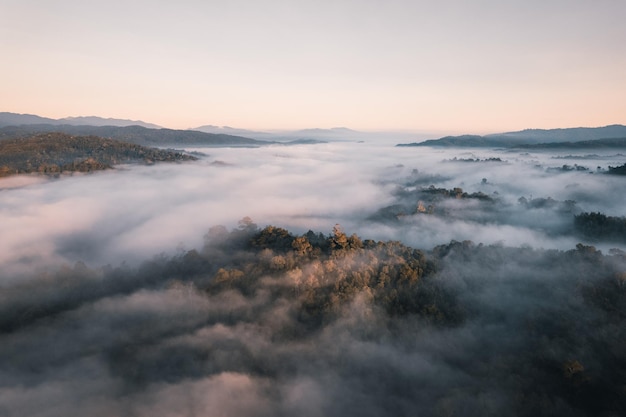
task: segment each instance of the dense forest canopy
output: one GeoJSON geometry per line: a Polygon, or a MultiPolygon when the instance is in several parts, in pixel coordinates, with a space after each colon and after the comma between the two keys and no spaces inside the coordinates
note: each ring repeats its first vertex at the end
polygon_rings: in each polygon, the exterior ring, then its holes
{"type": "Polygon", "coordinates": [[[609,165],[607,174],[620,175],[626,175],[626,163],[622,164],[624,165],[614,167],[610,166],[609,165]]]}
{"type": "Polygon", "coordinates": [[[57,175],[64,172],[88,172],[110,168],[114,165],[124,163],[140,162],[147,163],[184,161],[195,160],[195,157],[180,152],[156,149],[119,141],[92,136],[73,136],[55,132],[40,134],[24,138],[0,140],[0,177],[11,175],[29,173],[36,173],[57,175]]]}
{"type": "Polygon", "coordinates": [[[79,413],[94,416],[127,413],[145,415],[196,409],[234,416],[257,415],[435,415],[574,415],[615,416],[626,412],[626,258],[623,251],[605,255],[588,245],[567,251],[543,250],[477,245],[469,241],[453,242],[423,252],[393,241],[374,241],[345,233],[338,224],[329,235],[311,232],[297,236],[275,225],[260,229],[247,217],[234,229],[211,227],[202,248],[184,251],[174,257],[160,256],[136,268],[120,266],[92,269],[81,263],[25,279],[3,288],[0,300],[0,368],[2,372],[0,398],[9,415],[27,415],[53,386],[56,400],[49,408],[52,414],[79,413]]]}

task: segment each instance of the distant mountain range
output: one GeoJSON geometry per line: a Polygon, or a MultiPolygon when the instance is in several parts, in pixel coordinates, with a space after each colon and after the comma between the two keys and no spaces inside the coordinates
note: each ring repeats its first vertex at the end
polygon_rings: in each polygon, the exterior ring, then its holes
{"type": "MultiPolygon", "coordinates": [[[[95,116],[54,119],[28,114],[0,112],[0,140],[12,137],[22,137],[44,132],[61,132],[73,135],[92,135],[125,141],[146,146],[261,146],[275,143],[292,144],[310,144],[331,141],[401,140],[411,136],[408,132],[362,132],[343,127],[324,129],[315,128],[290,131],[275,131],[263,132],[223,126],[205,125],[185,130],[166,129],[154,124],[132,120],[105,118],[95,116]]],[[[418,142],[397,144],[397,146],[479,147],[529,147],[536,146],[540,148],[557,147],[577,147],[582,148],[603,147],[626,148],[626,125],[611,125],[596,128],[532,129],[479,136],[475,135],[450,136],[418,142]]]]}
{"type": "Polygon", "coordinates": [[[354,140],[363,139],[373,134],[370,133],[357,131],[343,127],[339,127],[328,129],[313,128],[290,131],[276,131],[264,132],[241,129],[224,126],[205,125],[189,130],[199,131],[216,134],[224,134],[239,135],[260,140],[286,142],[294,142],[299,143],[304,140],[333,141],[354,140]]]}
{"type": "Polygon", "coordinates": [[[208,133],[238,135],[255,139],[275,142],[308,143],[316,143],[312,141],[330,142],[337,141],[366,141],[377,140],[394,141],[407,140],[415,136],[415,133],[398,131],[385,131],[367,132],[355,130],[344,127],[336,127],[328,129],[316,128],[312,128],[296,130],[287,130],[255,131],[224,126],[204,125],[190,130],[200,131],[208,133]]]}
{"type": "Polygon", "coordinates": [[[194,128],[188,130],[197,131],[206,133],[217,134],[225,134],[230,135],[241,136],[255,139],[260,140],[272,140],[274,135],[272,133],[255,131],[243,129],[235,128],[227,126],[204,125],[194,128]]]}
{"type": "Polygon", "coordinates": [[[186,130],[166,129],[153,124],[137,121],[117,119],[108,119],[97,117],[72,117],[61,119],[52,119],[34,115],[0,112],[0,140],[10,138],[26,137],[34,134],[48,132],[59,132],[71,135],[90,135],[119,140],[146,146],[261,146],[278,143],[288,145],[324,143],[328,139],[341,140],[349,138],[354,139],[354,135],[363,133],[344,128],[326,129],[312,129],[290,132],[259,132],[248,130],[208,125],[186,130]]]}
{"type": "MultiPolygon", "coordinates": [[[[32,115],[16,115],[9,113],[0,113],[0,124],[9,123],[0,128],[0,140],[12,138],[28,137],[40,133],[55,132],[78,136],[95,136],[123,141],[139,145],[156,147],[179,146],[260,146],[270,144],[266,142],[244,137],[224,134],[213,134],[188,130],[179,130],[159,128],[150,128],[138,125],[118,126],[110,125],[60,124],[58,120],[53,123],[35,123],[47,119],[32,115]],[[21,126],[10,122],[22,122],[21,126]]],[[[85,123],[92,118],[82,118],[81,121],[85,123]]]]}
{"type": "Polygon", "coordinates": [[[541,148],[554,147],[573,147],[587,148],[592,147],[626,147],[626,125],[611,125],[606,127],[553,129],[546,130],[540,129],[530,129],[514,132],[510,132],[480,136],[476,135],[448,136],[438,139],[432,139],[417,143],[400,144],[396,146],[428,146],[451,147],[537,147],[541,148]],[[591,142],[601,140],[601,142],[591,142]]]}
{"type": "Polygon", "coordinates": [[[8,138],[26,137],[37,133],[52,132],[65,133],[71,135],[95,136],[123,141],[144,146],[162,147],[167,146],[261,146],[269,143],[247,138],[228,135],[223,135],[184,130],[162,129],[151,129],[139,126],[118,127],[114,126],[82,126],[42,124],[38,125],[12,126],[0,128],[0,140],[8,138]]]}
{"type": "Polygon", "coordinates": [[[106,118],[91,116],[68,117],[60,119],[54,119],[28,114],[21,114],[5,112],[0,112],[0,127],[9,126],[14,126],[38,124],[61,125],[79,125],[102,126],[115,126],[119,127],[132,126],[139,126],[156,129],[161,128],[161,126],[141,121],[133,120],[106,118]]]}
{"type": "Polygon", "coordinates": [[[369,140],[402,141],[415,137],[415,133],[398,131],[363,132],[343,127],[338,127],[327,129],[314,128],[297,130],[269,131],[258,131],[225,126],[205,125],[185,130],[165,129],[158,125],[136,120],[105,118],[94,116],[82,117],[69,117],[58,119],[47,118],[36,115],[5,112],[0,112],[0,128],[4,133],[0,133],[0,138],[18,133],[27,134],[46,131],[66,132],[75,135],[93,134],[101,136],[104,130],[96,131],[89,129],[97,127],[118,128],[140,127],[157,130],[161,133],[150,132],[134,133],[129,137],[117,132],[106,137],[115,137],[121,134],[125,139],[134,140],[137,136],[141,136],[141,144],[155,146],[171,145],[202,146],[260,146],[274,143],[291,144],[309,144],[334,141],[365,141],[369,140]],[[172,134],[160,131],[176,132],[177,141],[171,142],[172,134]],[[199,132],[212,136],[196,136],[199,132]],[[254,140],[259,142],[248,142],[254,140]],[[193,132],[188,134],[183,132],[193,132]]]}

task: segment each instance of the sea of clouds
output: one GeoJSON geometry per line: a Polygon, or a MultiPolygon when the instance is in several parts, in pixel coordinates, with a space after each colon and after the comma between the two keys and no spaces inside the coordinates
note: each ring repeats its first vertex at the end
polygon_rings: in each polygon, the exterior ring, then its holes
{"type": "MultiPolygon", "coordinates": [[[[608,152],[592,159],[583,152],[564,161],[549,153],[396,147],[363,143],[332,143],[315,145],[195,149],[206,154],[196,162],[148,166],[130,165],[103,172],[50,179],[27,177],[0,180],[0,359],[0,416],[124,415],[135,416],[193,416],[504,415],[589,415],[574,398],[560,397],[564,384],[579,383],[564,377],[560,364],[579,361],[595,385],[616,388],[603,393],[611,402],[595,415],[613,415],[624,407],[616,375],[624,364],[624,329],[610,319],[615,313],[584,298],[581,288],[596,288],[594,270],[619,290],[611,271],[626,267],[619,257],[583,264],[568,261],[567,255],[537,249],[573,250],[581,238],[563,232],[563,215],[547,209],[524,210],[518,203],[519,197],[575,200],[579,209],[623,217],[626,204],[622,178],[583,171],[549,172],[546,168],[577,164],[595,168],[620,165],[625,157],[608,152]],[[467,240],[499,247],[495,252],[475,248],[472,256],[447,256],[434,278],[451,291],[467,319],[459,326],[439,328],[415,318],[391,318],[361,293],[339,310],[337,318],[307,339],[284,341],[277,331],[290,320],[295,300],[272,300],[264,290],[245,297],[233,290],[211,295],[196,288],[201,284],[168,267],[167,260],[203,246],[205,232],[217,224],[232,229],[247,215],[260,226],[277,225],[299,235],[310,229],[328,234],[338,222],[347,233],[378,240],[394,240],[427,251],[438,245],[467,240]],[[428,186],[484,193],[500,200],[499,210],[487,211],[474,200],[443,201],[450,216],[410,214],[392,221],[377,220],[375,213],[402,200],[398,195],[428,186]],[[557,367],[548,372],[525,356],[533,355],[557,367]],[[449,162],[453,157],[467,159],[501,158],[502,162],[449,162]],[[553,391],[536,391],[536,381],[547,376],[555,380],[544,381],[553,391]]],[[[599,249],[625,248],[618,243],[595,242],[599,249]]],[[[267,281],[280,282],[287,277],[278,274],[267,281]]]]}

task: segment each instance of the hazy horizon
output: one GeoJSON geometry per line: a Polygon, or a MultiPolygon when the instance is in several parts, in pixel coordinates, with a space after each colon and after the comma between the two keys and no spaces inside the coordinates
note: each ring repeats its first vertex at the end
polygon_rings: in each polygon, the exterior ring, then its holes
{"type": "MultiPolygon", "coordinates": [[[[186,148],[204,153],[199,161],[180,164],[131,165],[90,175],[76,175],[50,181],[31,176],[32,185],[18,176],[0,180],[0,191],[9,191],[0,195],[6,221],[0,229],[6,238],[0,245],[0,260],[8,270],[13,262],[18,265],[26,261],[31,269],[35,259],[62,259],[70,264],[80,260],[94,266],[140,260],[160,252],[169,253],[179,244],[187,248],[197,247],[202,236],[213,225],[234,227],[241,218],[249,216],[261,226],[273,224],[300,233],[308,231],[327,232],[337,223],[360,235],[382,240],[399,240],[413,247],[425,249],[454,240],[471,240],[486,244],[501,242],[509,245],[564,249],[572,248],[583,238],[559,232],[562,222],[572,220],[553,208],[520,210],[519,197],[577,201],[579,210],[617,216],[623,215],[624,196],[611,191],[621,187],[622,178],[588,172],[550,173],[547,169],[575,163],[595,170],[596,166],[619,165],[624,157],[618,150],[594,150],[596,157],[587,160],[588,150],[533,151],[449,148],[400,148],[386,142],[338,142],[290,146],[273,145],[256,148],[186,148]],[[383,208],[408,204],[397,194],[398,190],[417,190],[430,185],[450,189],[461,186],[468,193],[483,192],[498,199],[504,206],[496,209],[479,206],[477,200],[443,202],[441,207],[448,213],[442,216],[411,215],[390,223],[377,212],[383,208]],[[484,158],[501,157],[501,163],[445,162],[454,158],[484,158]],[[26,217],[20,207],[30,207],[26,217]],[[574,154],[574,158],[554,159],[574,154]]],[[[626,250],[623,244],[595,242],[599,249],[617,247],[626,250]]]]}
{"type": "MultiPolygon", "coordinates": [[[[97,115],[74,115],[59,117],[58,118],[40,114],[28,113],[19,113],[8,111],[8,113],[13,113],[28,116],[37,116],[57,120],[87,119],[92,118],[131,121],[156,125],[160,128],[167,129],[193,130],[205,127],[210,127],[220,131],[220,133],[236,135],[241,135],[246,132],[239,133],[238,131],[248,131],[252,133],[266,133],[272,135],[277,135],[309,130],[314,130],[329,131],[343,129],[357,133],[361,133],[374,135],[378,134],[383,135],[387,134],[398,135],[410,135],[417,140],[434,139],[445,136],[466,135],[485,135],[514,132],[528,130],[574,129],[577,128],[596,128],[614,125],[624,125],[624,123],[618,121],[604,125],[592,126],[575,125],[569,126],[559,126],[551,128],[545,128],[530,126],[514,130],[513,129],[495,130],[473,131],[442,129],[437,130],[433,129],[428,130],[424,129],[357,129],[351,126],[340,125],[334,126],[302,126],[290,129],[286,128],[276,127],[264,129],[257,129],[240,126],[218,125],[210,123],[182,128],[160,125],[150,120],[140,120],[131,116],[122,118],[97,115]],[[231,130],[236,132],[229,132],[231,130]]],[[[90,124],[86,122],[83,124],[90,124]]]]}

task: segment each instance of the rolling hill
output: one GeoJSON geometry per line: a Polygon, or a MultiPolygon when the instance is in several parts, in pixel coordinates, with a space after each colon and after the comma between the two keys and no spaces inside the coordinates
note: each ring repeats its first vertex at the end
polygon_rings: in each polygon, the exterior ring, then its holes
{"type": "Polygon", "coordinates": [[[0,141],[0,177],[26,173],[37,173],[51,175],[57,175],[64,172],[86,172],[107,169],[117,164],[128,163],[174,162],[194,160],[197,158],[183,153],[151,148],[115,140],[91,136],[73,136],[57,132],[40,134],[26,138],[8,139],[0,141]]]}
{"type": "Polygon", "coordinates": [[[566,144],[571,147],[580,142],[586,142],[582,147],[626,147],[624,140],[626,136],[626,125],[611,125],[606,127],[588,128],[575,128],[543,130],[539,129],[531,129],[515,132],[510,132],[480,136],[475,135],[448,136],[437,139],[432,139],[417,143],[398,144],[397,146],[428,146],[451,147],[509,147],[541,145],[543,147],[551,147],[555,144],[566,144]],[[602,142],[592,142],[602,140],[602,142]]]}
{"type": "Polygon", "coordinates": [[[126,126],[122,127],[114,126],[63,125],[46,124],[31,124],[33,125],[7,126],[0,129],[0,141],[4,139],[26,137],[45,132],[56,132],[79,136],[95,136],[123,141],[143,146],[164,147],[172,146],[176,147],[185,146],[258,146],[270,143],[243,137],[223,134],[213,134],[188,130],[160,129],[153,129],[140,126],[126,126]]]}

